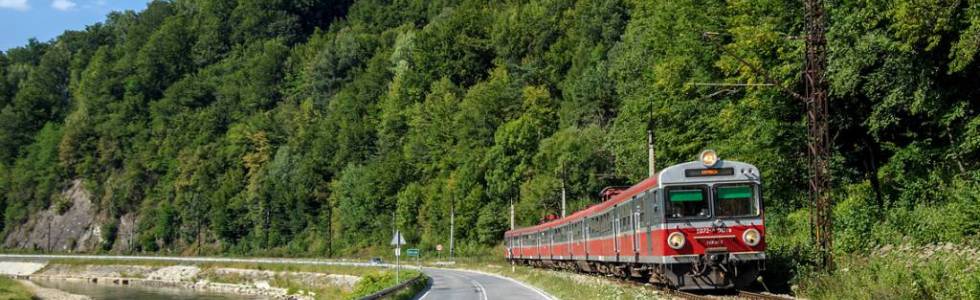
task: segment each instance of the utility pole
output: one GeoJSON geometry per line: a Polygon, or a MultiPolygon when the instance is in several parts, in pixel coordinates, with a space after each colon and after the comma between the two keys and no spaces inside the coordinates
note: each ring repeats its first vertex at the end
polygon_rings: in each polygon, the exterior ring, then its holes
{"type": "Polygon", "coordinates": [[[449,257],[450,261],[453,261],[454,249],[454,228],[455,198],[455,194],[454,194],[451,199],[451,203],[450,226],[450,242],[449,257]]]}
{"type": "Polygon", "coordinates": [[[648,140],[647,148],[648,146],[648,177],[654,177],[656,173],[656,163],[654,141],[655,136],[654,131],[654,120],[652,114],[652,107],[650,119],[648,122],[647,134],[648,140]]]}
{"type": "Polygon", "coordinates": [[[47,252],[51,254],[53,247],[52,249],[51,226],[54,220],[54,217],[52,216],[49,221],[48,223],[47,230],[47,252]]]}
{"type": "Polygon", "coordinates": [[[805,42],[805,68],[804,73],[805,93],[802,95],[785,86],[760,67],[750,63],[737,54],[730,51],[717,40],[718,33],[708,32],[703,33],[704,38],[715,43],[722,52],[734,58],[757,74],[763,76],[768,83],[780,89],[785,93],[805,103],[807,112],[808,134],[808,151],[811,159],[810,163],[811,175],[809,179],[810,195],[812,236],[817,246],[820,257],[820,267],[827,271],[833,270],[832,245],[832,217],[831,176],[829,166],[831,143],[829,132],[829,106],[827,98],[828,85],[825,77],[826,63],[826,17],[822,0],[804,0],[805,42]]]}
{"type": "Polygon", "coordinates": [[[561,216],[563,219],[566,215],[566,195],[565,178],[565,174],[564,161],[562,161],[560,165],[561,165],[561,216]]]}
{"type": "Polygon", "coordinates": [[[129,252],[131,255],[134,251],[135,234],[135,230],[136,224],[135,215],[131,215],[133,216],[129,230],[130,234],[129,235],[129,252]]]}
{"type": "Polygon", "coordinates": [[[561,216],[563,219],[566,215],[566,191],[565,184],[564,180],[562,180],[561,185],[561,216]]]}
{"type": "Polygon", "coordinates": [[[806,64],[804,73],[806,89],[805,93],[809,134],[809,150],[811,157],[811,165],[812,175],[809,181],[813,208],[811,212],[814,226],[814,238],[819,250],[822,268],[826,271],[833,270],[832,245],[832,199],[830,194],[831,182],[831,176],[829,168],[831,141],[829,136],[827,91],[828,87],[825,75],[826,63],[826,41],[825,37],[826,21],[826,15],[823,6],[822,0],[804,0],[806,42],[805,46],[806,64]]]}
{"type": "Polygon", "coordinates": [[[510,230],[514,230],[515,228],[515,213],[513,199],[511,199],[510,202],[510,230]]]}

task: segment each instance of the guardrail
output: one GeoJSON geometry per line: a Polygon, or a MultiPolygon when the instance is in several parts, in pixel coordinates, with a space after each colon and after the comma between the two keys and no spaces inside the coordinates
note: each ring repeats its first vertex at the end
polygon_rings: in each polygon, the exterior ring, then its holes
{"type": "Polygon", "coordinates": [[[384,289],[373,294],[362,297],[360,300],[373,300],[380,299],[387,296],[391,295],[405,288],[413,285],[424,278],[426,275],[420,272],[419,275],[411,279],[401,283],[395,286],[384,289]]]}

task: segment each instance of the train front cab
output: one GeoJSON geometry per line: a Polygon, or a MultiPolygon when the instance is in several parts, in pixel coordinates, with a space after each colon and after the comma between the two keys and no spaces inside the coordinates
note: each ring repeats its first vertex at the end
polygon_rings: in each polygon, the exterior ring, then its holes
{"type": "Polygon", "coordinates": [[[651,274],[651,281],[665,283],[682,290],[692,290],[742,288],[750,284],[765,267],[765,232],[761,193],[762,187],[758,169],[746,163],[715,160],[712,165],[701,161],[689,162],[669,167],[659,174],[659,187],[663,209],[660,237],[653,240],[662,241],[663,256],[651,258],[662,269],[651,274]]]}

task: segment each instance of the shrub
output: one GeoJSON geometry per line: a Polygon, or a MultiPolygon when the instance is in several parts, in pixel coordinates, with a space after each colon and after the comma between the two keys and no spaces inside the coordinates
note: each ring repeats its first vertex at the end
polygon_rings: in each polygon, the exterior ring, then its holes
{"type": "Polygon", "coordinates": [[[838,256],[838,270],[833,273],[810,273],[801,280],[798,294],[811,299],[976,299],[980,298],[980,256],[980,250],[974,245],[945,243],[922,246],[913,246],[909,243],[898,246],[885,246],[874,250],[869,254],[858,254],[838,256]]]}
{"type": "MultiPolygon", "coordinates": [[[[374,273],[364,275],[361,279],[355,286],[349,299],[358,299],[364,296],[369,295],[398,284],[395,279],[395,273],[392,269],[391,271],[381,271],[374,273]]],[[[402,282],[409,280],[421,274],[419,272],[412,270],[402,270],[400,276],[402,282]]]]}
{"type": "Polygon", "coordinates": [[[59,196],[57,198],[56,196],[55,206],[55,210],[58,215],[61,215],[65,213],[69,210],[70,210],[73,204],[73,201],[67,197],[59,196]]]}
{"type": "Polygon", "coordinates": [[[107,251],[111,249],[117,237],[119,224],[117,219],[113,219],[101,225],[101,235],[102,241],[101,245],[102,249],[107,251]]]}

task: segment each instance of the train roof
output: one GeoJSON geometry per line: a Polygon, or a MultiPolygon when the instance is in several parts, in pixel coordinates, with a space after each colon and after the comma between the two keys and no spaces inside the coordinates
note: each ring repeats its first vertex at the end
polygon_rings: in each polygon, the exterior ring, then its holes
{"type": "Polygon", "coordinates": [[[533,226],[507,231],[505,237],[521,234],[539,231],[579,220],[594,213],[599,212],[628,200],[635,195],[643,191],[651,188],[657,186],[658,176],[654,176],[646,179],[632,186],[608,200],[579,211],[560,219],[550,221],[533,226]]]}

